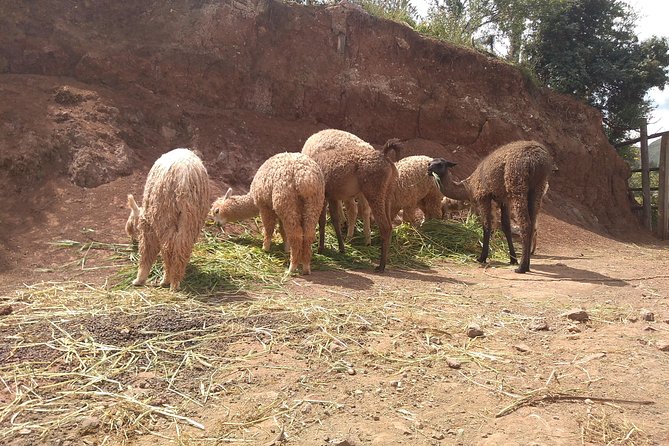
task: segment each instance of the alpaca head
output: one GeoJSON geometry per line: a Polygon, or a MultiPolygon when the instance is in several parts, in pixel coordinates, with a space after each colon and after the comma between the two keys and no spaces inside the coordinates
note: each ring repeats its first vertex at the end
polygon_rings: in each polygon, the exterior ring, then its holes
{"type": "Polygon", "coordinates": [[[127,198],[127,204],[131,211],[130,215],[127,220],[125,228],[126,232],[131,238],[133,242],[137,242],[139,233],[139,222],[141,214],[141,208],[137,204],[132,194],[129,194],[127,198]]]}
{"type": "Polygon", "coordinates": [[[437,185],[443,194],[444,191],[444,184],[449,184],[451,181],[451,177],[450,173],[449,168],[456,166],[458,164],[448,161],[443,158],[434,158],[428,165],[427,175],[433,177],[437,185]]]}
{"type": "Polygon", "coordinates": [[[230,196],[232,192],[232,188],[229,188],[224,196],[217,199],[213,204],[211,209],[211,213],[214,219],[217,224],[222,225],[228,222],[229,218],[230,210],[236,207],[236,198],[230,196]]]}

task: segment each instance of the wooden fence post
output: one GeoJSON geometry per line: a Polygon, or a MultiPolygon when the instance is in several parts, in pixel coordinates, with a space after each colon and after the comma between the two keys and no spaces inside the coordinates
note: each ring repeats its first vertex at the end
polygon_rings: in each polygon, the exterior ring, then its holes
{"type": "Polygon", "coordinates": [[[647,123],[644,118],[641,123],[640,134],[641,138],[640,145],[640,153],[642,173],[642,184],[643,206],[643,223],[646,228],[650,230],[652,229],[652,216],[651,211],[650,188],[649,163],[649,159],[647,129],[647,123]]]}
{"type": "Polygon", "coordinates": [[[661,139],[661,143],[659,165],[659,194],[658,207],[659,213],[657,235],[664,240],[669,239],[669,133],[665,133],[661,139]]]}

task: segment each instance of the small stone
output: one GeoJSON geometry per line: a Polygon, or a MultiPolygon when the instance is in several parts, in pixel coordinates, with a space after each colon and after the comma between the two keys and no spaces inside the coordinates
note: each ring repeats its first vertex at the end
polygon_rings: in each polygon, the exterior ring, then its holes
{"type": "Polygon", "coordinates": [[[437,440],[442,440],[446,437],[445,436],[443,433],[439,432],[432,435],[432,439],[433,438],[437,440]]]}
{"type": "Polygon", "coordinates": [[[654,313],[646,309],[642,309],[640,312],[640,317],[641,315],[642,320],[651,322],[654,321],[655,321],[655,317],[654,313]]]}
{"type": "Polygon", "coordinates": [[[312,410],[313,406],[311,403],[307,402],[305,402],[302,406],[300,410],[301,410],[301,413],[306,414],[310,413],[312,410]]]}
{"type": "Polygon", "coordinates": [[[100,424],[99,418],[95,417],[86,417],[82,419],[79,429],[79,432],[84,435],[94,432],[98,428],[100,424]]]}
{"type": "Polygon", "coordinates": [[[567,330],[571,333],[580,333],[581,331],[582,330],[578,327],[574,325],[570,325],[567,330]]]}
{"type": "Polygon", "coordinates": [[[527,352],[531,351],[530,347],[525,344],[521,344],[523,343],[514,345],[514,348],[520,352],[527,352]]]}
{"type": "Polygon", "coordinates": [[[669,342],[665,341],[658,341],[656,344],[656,346],[660,351],[669,352],[669,342]]]}
{"type": "Polygon", "coordinates": [[[461,367],[461,363],[457,360],[453,358],[446,358],[446,362],[449,368],[456,369],[460,369],[461,367]]]}
{"type": "Polygon", "coordinates": [[[354,395],[359,397],[363,395],[365,393],[361,390],[358,389],[354,391],[354,395]]]}
{"type": "Polygon", "coordinates": [[[32,430],[31,430],[27,428],[24,428],[18,431],[19,436],[20,435],[28,435],[32,433],[32,430]]]}
{"type": "Polygon", "coordinates": [[[356,375],[356,372],[354,368],[350,367],[348,367],[346,371],[348,375],[352,375],[350,376],[356,375]]]}
{"type": "Polygon", "coordinates": [[[546,321],[542,319],[543,320],[538,320],[531,323],[528,327],[530,330],[535,331],[548,331],[549,327],[546,321]]]}
{"type": "Polygon", "coordinates": [[[0,316],[5,316],[11,314],[13,311],[13,309],[11,305],[2,305],[4,306],[0,306],[0,316]]]}
{"type": "Polygon", "coordinates": [[[332,439],[329,444],[333,446],[355,446],[355,443],[348,439],[342,439],[344,440],[336,439],[332,439]]]}
{"type": "Polygon", "coordinates": [[[400,380],[390,381],[390,386],[396,388],[401,388],[402,386],[402,382],[400,380]]]}
{"type": "Polygon", "coordinates": [[[467,328],[467,329],[466,333],[468,337],[473,338],[485,336],[483,331],[478,325],[474,324],[470,324],[467,328]]]}
{"type": "Polygon", "coordinates": [[[581,309],[572,309],[560,315],[563,317],[567,317],[568,319],[580,322],[584,322],[589,320],[589,318],[588,314],[585,310],[581,309]]]}
{"type": "Polygon", "coordinates": [[[371,418],[375,421],[379,421],[380,419],[379,415],[375,415],[371,418]]]}

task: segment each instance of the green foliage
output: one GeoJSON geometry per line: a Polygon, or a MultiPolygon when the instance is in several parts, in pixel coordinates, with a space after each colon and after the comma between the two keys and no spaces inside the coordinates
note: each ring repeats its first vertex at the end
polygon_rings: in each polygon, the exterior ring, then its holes
{"type": "MultiPolygon", "coordinates": [[[[494,0],[431,0],[426,20],[419,25],[418,30],[425,34],[460,45],[473,45],[475,37],[484,26],[492,23],[494,14],[494,0]]],[[[482,40],[487,40],[491,47],[493,42],[490,35],[485,35],[482,40]]]]}
{"type": "Polygon", "coordinates": [[[357,3],[361,6],[368,12],[373,15],[400,22],[406,23],[410,26],[415,28],[416,24],[417,12],[416,8],[412,5],[411,0],[355,0],[355,3],[357,3]]]}
{"type": "Polygon", "coordinates": [[[530,38],[527,45],[529,62],[535,67],[538,77],[548,87],[580,98],[602,111],[609,139],[613,142],[624,140],[628,131],[639,128],[640,120],[650,112],[651,106],[645,98],[646,92],[653,87],[663,88],[669,78],[667,71],[669,64],[669,43],[666,39],[654,37],[644,42],[639,42],[634,30],[637,17],[627,4],[620,0],[573,0],[569,1],[554,2],[551,8],[544,9],[533,23],[530,38]]]}

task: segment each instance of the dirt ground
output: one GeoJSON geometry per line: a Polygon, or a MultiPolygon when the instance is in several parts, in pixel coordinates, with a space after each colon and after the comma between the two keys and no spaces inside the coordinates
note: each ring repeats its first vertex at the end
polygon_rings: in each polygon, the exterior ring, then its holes
{"type": "MultiPolygon", "coordinates": [[[[164,382],[155,371],[140,371],[117,378],[132,396],[138,394],[156,406],[177,407],[180,414],[203,425],[204,430],[157,416],[149,432],[129,428],[116,431],[104,423],[87,424],[86,417],[98,419],[94,410],[80,412],[72,427],[37,440],[30,428],[3,440],[8,445],[148,444],[469,445],[669,444],[669,393],[669,312],[668,308],[669,254],[666,244],[616,241],[542,214],[537,253],[530,274],[516,275],[509,266],[496,263],[484,269],[474,264],[445,263],[425,271],[388,270],[383,276],[367,271],[317,271],[309,277],[292,277],[282,289],[245,293],[241,302],[223,300],[207,305],[208,322],[240,325],[242,332],[217,346],[217,359],[244,358],[218,375],[211,373],[209,387],[218,389],[205,399],[198,397],[198,368],[176,393],[164,393],[164,382]],[[263,307],[246,320],[224,316],[239,310],[251,312],[256,306],[263,307]],[[572,321],[563,313],[583,308],[588,321],[572,321]],[[468,337],[471,323],[481,329],[483,336],[468,337]]],[[[41,230],[15,235],[10,267],[2,273],[2,300],[9,302],[24,285],[45,281],[77,280],[99,288],[114,271],[96,268],[93,254],[82,268],[80,253],[56,248],[48,242],[65,239],[85,239],[87,234],[98,241],[125,241],[122,229],[126,213],[118,191],[133,187],[133,176],[98,188],[99,201],[87,200],[84,192],[66,185],[52,189],[64,205],[59,214],[41,216],[48,224],[41,230]]],[[[138,326],[155,315],[161,331],[176,334],[202,321],[188,310],[195,300],[177,294],[174,309],[183,308],[183,315],[137,314],[86,323],[89,331],[112,343],[121,327],[138,326]]],[[[12,376],[4,375],[0,403],[12,401],[12,376]]],[[[8,362],[18,359],[4,351],[8,362]]]]}

